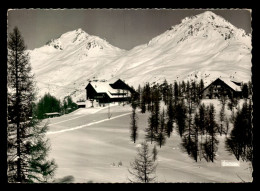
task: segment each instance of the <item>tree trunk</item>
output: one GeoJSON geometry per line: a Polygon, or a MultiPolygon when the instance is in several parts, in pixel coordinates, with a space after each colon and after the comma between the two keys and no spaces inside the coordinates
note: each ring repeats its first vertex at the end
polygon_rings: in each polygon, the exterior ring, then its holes
{"type": "Polygon", "coordinates": [[[212,151],[211,156],[211,161],[214,162],[214,139],[213,128],[212,131],[211,138],[212,136],[211,145],[211,153],[212,151]]]}
{"type": "Polygon", "coordinates": [[[20,113],[19,109],[20,97],[18,87],[19,89],[18,74],[18,54],[17,50],[18,44],[17,46],[18,37],[16,33],[16,44],[15,61],[15,76],[16,82],[15,80],[16,86],[16,112],[17,120],[16,118],[17,134],[17,158],[18,156],[17,165],[17,181],[20,182],[21,182],[21,158],[20,141],[20,113]]]}

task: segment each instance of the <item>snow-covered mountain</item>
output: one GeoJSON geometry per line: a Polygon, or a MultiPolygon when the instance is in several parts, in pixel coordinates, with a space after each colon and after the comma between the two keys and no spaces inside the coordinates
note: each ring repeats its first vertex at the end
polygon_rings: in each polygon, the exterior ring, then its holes
{"type": "Polygon", "coordinates": [[[89,79],[96,78],[95,72],[100,70],[107,65],[107,64],[125,53],[125,51],[113,46],[106,41],[96,36],[89,35],[81,29],[77,29],[66,33],[62,35],[57,39],[53,40],[53,39],[48,42],[42,47],[29,51],[30,57],[31,57],[32,69],[35,74],[37,85],[39,90],[37,95],[42,96],[46,92],[50,92],[51,94],[60,98],[64,97],[68,95],[78,96],[79,93],[82,94],[89,79]]]}
{"type": "Polygon", "coordinates": [[[146,44],[138,46],[128,51],[117,48],[111,45],[98,37],[89,35],[80,29],[63,34],[60,38],[50,41],[43,47],[30,51],[32,65],[39,88],[39,95],[43,95],[44,92],[50,91],[50,93],[60,98],[70,94],[75,99],[85,96],[85,87],[90,79],[109,80],[112,78],[120,78],[126,81],[130,85],[137,86],[146,82],[161,82],[165,79],[172,84],[176,80],[185,80],[189,79],[196,80],[204,79],[207,83],[219,76],[224,77],[228,77],[243,81],[247,81],[251,79],[251,35],[246,34],[243,30],[237,28],[219,16],[207,10],[206,12],[192,17],[183,19],[180,24],[173,26],[168,30],[162,34],[152,39],[146,44]]]}

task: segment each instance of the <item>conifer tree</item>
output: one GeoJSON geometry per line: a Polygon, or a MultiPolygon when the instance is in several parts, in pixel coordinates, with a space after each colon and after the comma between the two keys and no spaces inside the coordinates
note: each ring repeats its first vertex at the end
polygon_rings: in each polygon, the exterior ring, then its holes
{"type": "MultiPolygon", "coordinates": [[[[196,84],[195,82],[195,104],[197,108],[200,104],[202,96],[201,94],[202,90],[201,92],[200,87],[201,89],[200,84],[196,84]]],[[[203,84],[203,79],[202,82],[203,84]]]]}
{"type": "Polygon", "coordinates": [[[183,100],[179,102],[176,106],[175,113],[176,123],[178,127],[178,132],[181,137],[182,137],[182,136],[186,130],[186,125],[187,113],[187,109],[185,105],[183,100]]]}
{"type": "Polygon", "coordinates": [[[209,98],[212,99],[213,97],[213,88],[212,84],[209,88],[209,98]]]}
{"type": "Polygon", "coordinates": [[[190,83],[191,82],[187,81],[185,89],[186,90],[185,93],[185,98],[187,99],[191,99],[191,88],[190,83]]]}
{"type": "Polygon", "coordinates": [[[206,116],[207,116],[205,104],[204,103],[200,105],[199,108],[199,119],[198,123],[200,138],[200,150],[199,148],[200,154],[200,161],[202,157],[203,147],[203,137],[206,131],[206,127],[207,121],[206,116]]]}
{"type": "Polygon", "coordinates": [[[151,121],[154,129],[157,134],[159,125],[160,107],[160,93],[158,87],[155,87],[153,92],[153,96],[154,100],[153,99],[154,104],[153,108],[154,108],[151,112],[152,118],[153,120],[151,121]]]}
{"type": "Polygon", "coordinates": [[[158,130],[155,135],[156,135],[156,141],[157,143],[160,147],[161,149],[161,146],[165,144],[166,140],[165,135],[166,127],[165,118],[165,114],[164,109],[160,115],[160,116],[159,120],[160,118],[159,124],[160,122],[158,130]]]}
{"type": "Polygon", "coordinates": [[[190,89],[191,95],[191,99],[192,103],[196,103],[197,105],[197,102],[199,106],[198,99],[199,101],[198,96],[197,85],[195,81],[192,81],[191,84],[191,91],[190,89]]]}
{"type": "Polygon", "coordinates": [[[153,161],[156,161],[157,159],[158,152],[155,144],[154,147],[152,151],[153,161]]]}
{"type": "Polygon", "coordinates": [[[243,105],[242,109],[237,111],[237,113],[235,116],[235,120],[233,126],[234,126],[229,137],[226,140],[226,146],[227,150],[231,153],[239,160],[241,159],[247,161],[252,161],[253,144],[252,143],[253,139],[252,126],[252,121],[251,117],[252,111],[252,106],[251,101],[249,101],[249,105],[246,101],[243,105]]]}
{"type": "Polygon", "coordinates": [[[194,82],[190,83],[193,85],[191,87],[189,81],[187,82],[186,91],[187,93],[186,94],[187,106],[188,104],[187,110],[188,108],[187,122],[188,138],[188,142],[189,144],[191,139],[190,135],[191,137],[192,125],[192,114],[193,104],[195,100],[194,95],[194,88],[196,87],[192,87],[196,85],[195,84],[194,82]]]}
{"type": "Polygon", "coordinates": [[[207,116],[206,131],[207,133],[206,138],[206,142],[204,142],[204,149],[205,159],[208,161],[214,162],[214,160],[216,156],[218,141],[216,138],[216,133],[218,128],[217,124],[215,120],[215,109],[213,104],[210,104],[207,110],[208,114],[207,116]]]}
{"type": "Polygon", "coordinates": [[[222,95],[221,93],[220,99],[221,107],[219,115],[220,117],[220,124],[219,128],[220,126],[219,131],[220,135],[225,132],[223,126],[224,128],[225,116],[225,108],[227,101],[227,97],[224,93],[224,90],[222,90],[222,95]]]}
{"type": "Polygon", "coordinates": [[[169,105],[169,101],[171,101],[173,104],[173,98],[174,94],[173,89],[173,85],[171,84],[168,85],[167,94],[167,107],[169,105]]]}
{"type": "Polygon", "coordinates": [[[158,116],[158,120],[155,114],[155,112],[151,112],[151,114],[149,118],[148,117],[148,121],[149,127],[145,129],[146,134],[145,137],[147,141],[150,140],[151,144],[155,139],[156,141],[156,134],[158,133],[159,123],[159,118],[158,116]]]}
{"type": "Polygon", "coordinates": [[[185,81],[182,81],[181,86],[181,91],[180,92],[182,96],[185,96],[186,90],[186,85],[185,81]]]}
{"type": "Polygon", "coordinates": [[[204,82],[202,78],[200,81],[199,88],[199,92],[201,92],[204,88],[204,82]]]}
{"type": "Polygon", "coordinates": [[[160,109],[157,107],[160,107],[161,93],[160,94],[161,89],[158,85],[154,85],[151,89],[151,102],[152,106],[151,104],[151,110],[149,111],[153,112],[157,112],[154,110],[156,110],[160,109]]]}
{"type": "Polygon", "coordinates": [[[145,89],[144,87],[141,95],[141,101],[140,105],[141,109],[141,113],[145,113],[146,111],[146,98],[145,93],[145,89]]]}
{"type": "Polygon", "coordinates": [[[200,134],[204,135],[205,134],[206,122],[206,118],[205,120],[206,116],[206,107],[204,103],[200,105],[199,108],[199,128],[200,134]]]}
{"type": "Polygon", "coordinates": [[[248,96],[252,96],[252,82],[250,80],[248,83],[248,96]]]}
{"type": "Polygon", "coordinates": [[[222,104],[219,115],[220,119],[220,126],[218,127],[220,127],[218,131],[219,131],[219,132],[221,136],[224,131],[224,130],[223,126],[224,128],[225,114],[225,106],[223,105],[222,104]]]}
{"type": "Polygon", "coordinates": [[[198,153],[200,152],[199,149],[199,128],[200,120],[199,115],[196,111],[194,118],[194,122],[192,135],[194,136],[192,136],[193,146],[192,155],[195,161],[197,162],[198,158],[198,153]]]}
{"type": "Polygon", "coordinates": [[[166,79],[165,79],[162,85],[162,91],[161,89],[162,95],[162,99],[164,102],[166,106],[168,103],[168,97],[169,85],[166,79]]]}
{"type": "Polygon", "coordinates": [[[152,154],[149,154],[149,147],[146,141],[141,143],[141,148],[138,149],[137,157],[135,158],[134,162],[130,163],[130,165],[131,169],[128,169],[129,172],[132,177],[133,178],[128,178],[130,182],[139,183],[149,183],[154,182],[156,177],[155,174],[157,165],[154,162],[152,154]]]}
{"type": "Polygon", "coordinates": [[[137,121],[138,117],[136,113],[136,109],[137,105],[133,104],[135,105],[132,105],[132,109],[131,120],[131,127],[130,125],[131,136],[130,136],[132,141],[135,143],[138,135],[137,130],[138,130],[137,121]]]}
{"type": "Polygon", "coordinates": [[[199,142],[198,138],[199,134],[199,117],[198,113],[195,113],[191,128],[187,130],[182,138],[182,147],[187,153],[190,157],[192,157],[197,163],[198,158],[199,148],[199,142]]]}
{"type": "Polygon", "coordinates": [[[141,96],[142,90],[140,85],[139,83],[137,90],[138,95],[137,100],[137,106],[140,107],[141,101],[141,96]]]}
{"type": "Polygon", "coordinates": [[[47,126],[39,126],[39,122],[34,113],[35,89],[35,84],[33,80],[33,76],[31,72],[31,68],[29,60],[29,56],[26,52],[26,47],[21,34],[17,27],[15,27],[8,37],[8,106],[8,122],[7,133],[8,131],[7,140],[7,157],[8,168],[7,173],[9,182],[17,182],[21,183],[32,182],[45,182],[52,178],[56,169],[56,165],[54,161],[47,161],[47,155],[50,147],[48,141],[45,137],[45,134],[47,130],[47,126]]]}
{"type": "Polygon", "coordinates": [[[174,85],[174,96],[175,104],[177,102],[180,94],[178,84],[175,80],[174,85]]]}
{"type": "Polygon", "coordinates": [[[242,94],[243,98],[248,98],[249,93],[248,86],[245,82],[242,86],[242,94]]]}
{"type": "Polygon", "coordinates": [[[167,118],[168,118],[166,131],[167,133],[167,135],[169,138],[173,130],[174,114],[174,108],[173,103],[172,99],[173,100],[172,96],[169,96],[169,100],[167,108],[167,118]]]}
{"type": "Polygon", "coordinates": [[[151,144],[155,139],[156,141],[156,135],[158,132],[159,124],[160,106],[159,93],[159,89],[156,87],[154,87],[153,90],[153,108],[152,106],[150,117],[149,116],[148,121],[149,127],[145,129],[146,135],[145,134],[146,140],[151,140],[151,144]]]}
{"type": "Polygon", "coordinates": [[[147,102],[145,102],[147,105],[147,110],[150,111],[151,111],[151,100],[152,102],[151,95],[151,89],[149,81],[145,86],[144,90],[145,96],[145,101],[147,102]]]}
{"type": "Polygon", "coordinates": [[[185,135],[182,138],[182,144],[183,148],[187,151],[188,155],[192,155],[192,153],[194,149],[194,143],[192,137],[193,129],[192,131],[193,126],[192,113],[192,108],[194,99],[193,98],[193,89],[194,88],[190,87],[189,81],[187,82],[186,91],[186,98],[188,106],[187,108],[188,114],[186,120],[187,118],[187,127],[183,133],[185,135]]]}

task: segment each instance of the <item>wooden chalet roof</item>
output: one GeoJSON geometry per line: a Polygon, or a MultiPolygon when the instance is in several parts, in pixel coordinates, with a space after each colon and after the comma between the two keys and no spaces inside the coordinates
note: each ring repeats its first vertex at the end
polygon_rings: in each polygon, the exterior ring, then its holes
{"type": "Polygon", "coordinates": [[[241,88],[242,87],[235,84],[235,83],[230,80],[232,79],[226,78],[218,78],[222,81],[235,91],[239,91],[238,92],[242,91],[241,88]]]}
{"type": "Polygon", "coordinates": [[[89,82],[89,85],[90,83],[93,88],[94,88],[97,93],[105,93],[111,98],[116,98],[125,97],[127,96],[119,95],[115,95],[113,94],[117,94],[119,90],[122,93],[124,90],[124,93],[128,93],[129,92],[128,90],[118,89],[114,89],[110,86],[109,82],[89,82]]]}
{"type": "Polygon", "coordinates": [[[217,80],[220,80],[230,87],[231,89],[237,92],[241,92],[242,90],[241,91],[241,86],[238,85],[233,82],[230,78],[220,77],[218,78],[213,81],[202,90],[202,92],[206,89],[213,83],[217,80]]]}

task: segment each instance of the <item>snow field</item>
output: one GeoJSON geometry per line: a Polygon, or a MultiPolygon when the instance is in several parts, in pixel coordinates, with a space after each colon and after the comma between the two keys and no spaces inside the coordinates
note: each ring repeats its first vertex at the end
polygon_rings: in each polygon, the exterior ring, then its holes
{"type": "MultiPolygon", "coordinates": [[[[140,144],[144,139],[145,134],[144,130],[148,125],[148,121],[149,113],[142,114],[138,111],[138,138],[136,143],[131,142],[130,137],[130,118],[131,106],[115,106],[110,108],[113,116],[121,116],[116,118],[108,120],[104,109],[92,114],[87,114],[82,117],[70,121],[69,127],[66,121],[50,127],[50,132],[56,128],[70,128],[84,124],[90,123],[94,120],[100,123],[94,123],[91,125],[69,131],[47,135],[51,141],[52,149],[49,157],[55,159],[58,165],[56,178],[60,178],[71,174],[75,178],[75,182],[91,182],[106,183],[127,182],[129,163],[133,161],[136,156],[137,150],[140,144]],[[122,162],[122,166],[118,166],[118,162],[122,162]]],[[[173,135],[166,140],[166,144],[161,148],[157,147],[158,151],[157,182],[241,182],[241,178],[245,181],[252,181],[251,173],[248,167],[248,163],[240,162],[240,167],[221,167],[221,160],[235,161],[234,156],[225,151],[224,142],[225,136],[219,137],[219,142],[216,161],[213,163],[208,163],[203,160],[196,163],[181,149],[181,140],[174,127],[173,135]]],[[[152,149],[154,144],[149,144],[149,148],[152,149]]],[[[213,100],[215,106],[218,100],[213,100]]],[[[70,115],[72,119],[77,115],[70,115]]]]}

